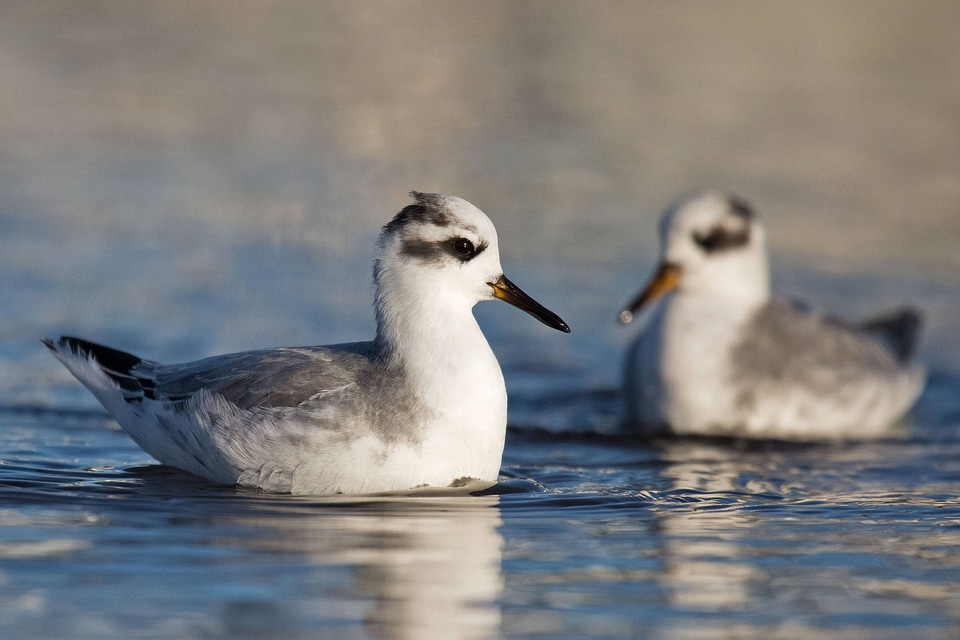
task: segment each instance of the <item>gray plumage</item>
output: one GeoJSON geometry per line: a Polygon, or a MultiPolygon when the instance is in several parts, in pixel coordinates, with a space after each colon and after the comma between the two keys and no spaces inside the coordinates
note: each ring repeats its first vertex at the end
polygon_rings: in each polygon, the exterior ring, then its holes
{"type": "Polygon", "coordinates": [[[482,211],[453,195],[412,193],[415,201],[384,226],[378,240],[374,271],[377,335],[371,342],[264,350],[218,356],[180,365],[158,364],[118,350],[68,336],[43,343],[83,383],[142,448],[163,463],[218,482],[256,487],[269,491],[303,493],[362,493],[412,490],[422,486],[451,487],[489,486],[497,480],[506,426],[506,393],[500,368],[471,312],[475,302],[498,298],[522,309],[551,327],[569,332],[565,322],[521,291],[504,276],[499,261],[496,230],[482,211]]]}
{"type": "Polygon", "coordinates": [[[922,322],[917,311],[905,309],[857,325],[825,316],[793,303],[771,297],[764,228],[748,204],[736,197],[713,190],[685,195],[666,208],[660,222],[661,263],[654,276],[620,315],[621,322],[631,322],[636,312],[663,297],[628,352],[624,372],[624,419],[631,427],[647,431],[669,430],[679,434],[726,435],[799,439],[880,437],[887,435],[920,394],[926,377],[923,368],[910,363],[922,322]]]}
{"type": "Polygon", "coordinates": [[[742,330],[742,340],[732,348],[732,380],[738,388],[739,404],[749,406],[759,402],[758,393],[771,394],[773,386],[779,386],[782,397],[803,390],[827,403],[833,397],[840,404],[845,396],[859,394],[866,383],[877,383],[877,396],[885,395],[904,374],[903,365],[908,362],[915,347],[920,324],[920,313],[909,308],[857,325],[816,312],[801,304],[783,299],[771,299],[742,330]]]}

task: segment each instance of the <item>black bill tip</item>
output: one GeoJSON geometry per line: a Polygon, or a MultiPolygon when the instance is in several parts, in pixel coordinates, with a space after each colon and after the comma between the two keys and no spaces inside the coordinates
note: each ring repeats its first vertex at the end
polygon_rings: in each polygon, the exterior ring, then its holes
{"type": "Polygon", "coordinates": [[[547,309],[537,302],[509,280],[506,276],[502,275],[494,282],[487,283],[493,290],[493,294],[496,298],[504,301],[526,312],[546,325],[550,327],[566,333],[570,333],[570,327],[558,315],[547,309]]]}

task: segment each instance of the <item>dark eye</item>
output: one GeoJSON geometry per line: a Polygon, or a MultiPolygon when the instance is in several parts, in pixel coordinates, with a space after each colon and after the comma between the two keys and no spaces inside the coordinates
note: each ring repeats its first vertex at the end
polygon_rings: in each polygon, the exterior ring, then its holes
{"type": "Polygon", "coordinates": [[[750,238],[750,230],[749,226],[745,226],[739,230],[732,230],[721,227],[715,227],[705,234],[698,232],[694,232],[692,236],[695,242],[708,254],[741,247],[747,244],[750,238]]]}
{"type": "Polygon", "coordinates": [[[463,258],[470,258],[474,253],[474,245],[470,240],[463,238],[456,238],[454,241],[454,249],[458,255],[463,258]]]}

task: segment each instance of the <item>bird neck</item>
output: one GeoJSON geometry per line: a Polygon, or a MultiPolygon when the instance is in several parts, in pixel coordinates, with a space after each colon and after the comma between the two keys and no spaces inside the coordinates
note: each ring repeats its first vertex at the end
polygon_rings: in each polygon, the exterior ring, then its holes
{"type": "Polygon", "coordinates": [[[678,297],[693,300],[702,300],[740,310],[743,314],[748,315],[763,307],[770,300],[769,270],[763,255],[739,255],[728,258],[715,260],[709,268],[685,273],[678,288],[678,297]]]}
{"type": "Polygon", "coordinates": [[[376,348],[390,366],[401,367],[418,389],[432,390],[431,395],[447,394],[458,396],[486,387],[497,388],[496,394],[502,393],[503,381],[499,366],[472,313],[471,307],[462,301],[413,295],[400,296],[378,295],[376,306],[377,329],[376,348]]]}

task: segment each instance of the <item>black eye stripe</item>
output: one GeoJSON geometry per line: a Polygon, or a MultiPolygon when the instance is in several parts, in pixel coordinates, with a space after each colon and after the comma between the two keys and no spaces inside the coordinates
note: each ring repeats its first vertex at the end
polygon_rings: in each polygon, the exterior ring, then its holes
{"type": "Polygon", "coordinates": [[[715,227],[705,234],[700,232],[694,232],[692,236],[695,242],[708,253],[712,253],[726,250],[742,246],[749,242],[750,235],[749,226],[745,226],[740,230],[732,230],[721,227],[715,227]]]}
{"type": "Polygon", "coordinates": [[[485,241],[476,246],[469,239],[457,236],[447,240],[437,241],[429,241],[410,238],[403,240],[401,247],[401,254],[426,262],[440,262],[447,256],[451,256],[462,262],[467,262],[483,252],[487,247],[485,241]]]}

